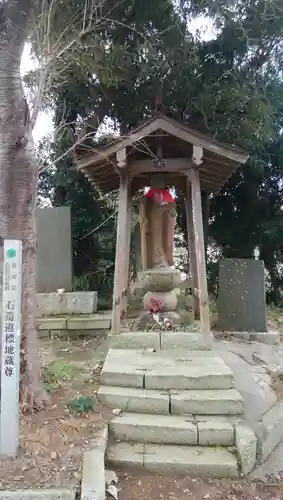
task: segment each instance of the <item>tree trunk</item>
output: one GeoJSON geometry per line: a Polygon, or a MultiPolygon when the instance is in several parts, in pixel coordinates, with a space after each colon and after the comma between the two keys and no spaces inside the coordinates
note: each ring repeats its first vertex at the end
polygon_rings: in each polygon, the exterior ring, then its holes
{"type": "Polygon", "coordinates": [[[47,401],[46,395],[41,382],[39,361],[37,355],[37,337],[35,320],[36,314],[36,284],[35,280],[36,264],[36,242],[35,211],[37,188],[38,167],[35,155],[29,114],[20,76],[20,63],[27,32],[28,21],[31,10],[31,0],[9,0],[0,6],[0,208],[1,212],[0,221],[0,239],[11,238],[22,240],[23,248],[22,305],[22,338],[21,361],[21,397],[24,410],[34,411],[42,408],[47,401]]]}

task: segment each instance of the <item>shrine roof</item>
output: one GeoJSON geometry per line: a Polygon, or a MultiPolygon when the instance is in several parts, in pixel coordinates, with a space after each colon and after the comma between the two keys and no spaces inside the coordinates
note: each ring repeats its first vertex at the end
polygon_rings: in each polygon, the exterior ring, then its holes
{"type": "MultiPolygon", "coordinates": [[[[126,168],[131,169],[134,160],[154,159],[156,153],[157,137],[162,137],[163,159],[181,159],[188,160],[188,169],[193,153],[193,146],[199,146],[203,148],[203,159],[199,169],[200,175],[201,189],[207,192],[216,192],[220,190],[241,164],[245,163],[248,158],[248,153],[240,148],[222,143],[162,114],[158,113],[138,127],[132,130],[128,135],[114,139],[104,146],[92,147],[82,144],[77,146],[75,151],[78,169],[88,178],[92,185],[98,188],[103,194],[119,188],[119,169],[117,163],[116,154],[124,148],[127,158],[127,164],[126,168]]],[[[134,191],[144,186],[150,185],[150,177],[151,172],[135,176],[132,182],[134,191]]],[[[181,187],[185,177],[172,172],[167,172],[166,176],[169,184],[181,187]]]]}

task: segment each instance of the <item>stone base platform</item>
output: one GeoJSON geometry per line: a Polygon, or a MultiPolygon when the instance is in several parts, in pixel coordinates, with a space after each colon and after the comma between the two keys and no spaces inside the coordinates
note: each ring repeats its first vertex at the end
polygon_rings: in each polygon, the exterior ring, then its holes
{"type": "Polygon", "coordinates": [[[79,315],[68,315],[45,317],[36,317],[36,325],[39,337],[41,338],[66,337],[77,337],[85,335],[96,335],[103,330],[109,330],[111,325],[111,313],[106,312],[101,314],[79,315]]]}
{"type": "Polygon", "coordinates": [[[243,398],[234,385],[233,373],[220,356],[213,350],[190,350],[188,346],[197,344],[196,334],[180,332],[173,333],[137,332],[112,336],[110,342],[110,348],[101,375],[101,385],[98,395],[102,403],[110,408],[120,409],[119,415],[114,416],[109,425],[109,443],[106,454],[107,459],[114,467],[139,466],[155,472],[165,472],[198,475],[204,477],[237,477],[240,463],[241,470],[245,475],[254,468],[256,460],[256,438],[254,433],[243,421],[243,398]]]}

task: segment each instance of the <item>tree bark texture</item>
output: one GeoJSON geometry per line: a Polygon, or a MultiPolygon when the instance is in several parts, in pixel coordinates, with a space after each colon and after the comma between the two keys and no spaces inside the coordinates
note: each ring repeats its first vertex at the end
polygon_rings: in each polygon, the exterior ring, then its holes
{"type": "Polygon", "coordinates": [[[36,242],[35,211],[37,188],[38,167],[35,155],[29,112],[24,93],[20,75],[20,66],[22,54],[27,35],[28,24],[32,6],[31,0],[9,0],[2,4],[0,0],[0,212],[0,239],[9,238],[22,240],[23,248],[22,305],[22,338],[21,361],[21,399],[24,410],[37,410],[43,407],[47,401],[41,382],[39,361],[37,355],[36,310],[36,283],[35,279],[36,265],[36,242]]]}

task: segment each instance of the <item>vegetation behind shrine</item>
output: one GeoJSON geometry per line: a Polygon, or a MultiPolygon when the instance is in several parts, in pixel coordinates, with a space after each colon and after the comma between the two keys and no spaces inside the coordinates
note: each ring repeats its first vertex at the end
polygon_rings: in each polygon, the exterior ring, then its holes
{"type": "MultiPolygon", "coordinates": [[[[251,155],[247,165],[234,176],[218,195],[210,199],[209,241],[211,250],[208,264],[211,280],[215,282],[217,271],[216,261],[220,257],[252,258],[256,251],[265,264],[268,274],[268,299],[270,303],[282,304],[283,280],[281,270],[283,262],[283,218],[282,205],[283,167],[282,163],[283,141],[282,133],[283,111],[282,57],[283,27],[282,0],[268,3],[262,0],[241,2],[198,0],[184,1],[174,9],[172,0],[134,0],[114,3],[109,0],[104,2],[105,15],[111,16],[112,22],[97,26],[91,45],[89,39],[85,57],[80,58],[79,67],[69,68],[69,79],[63,83],[57,82],[51,99],[55,112],[55,125],[63,120],[68,126],[64,133],[58,133],[48,153],[51,159],[58,158],[73,142],[74,135],[85,130],[96,130],[105,117],[111,118],[116,128],[125,133],[151,114],[156,94],[162,94],[163,112],[219,139],[246,148],[251,155]],[[214,27],[213,39],[206,41],[190,31],[191,21],[200,15],[211,19],[214,27]]],[[[76,170],[71,153],[58,161],[55,169],[47,169],[40,177],[40,195],[49,196],[54,205],[71,205],[74,263],[77,288],[97,289],[107,303],[111,295],[114,266],[115,240],[115,195],[102,199],[76,170]]],[[[184,206],[178,199],[178,230],[186,235],[184,206]]],[[[77,2],[70,1],[70,9],[77,9],[77,2]]]]}

